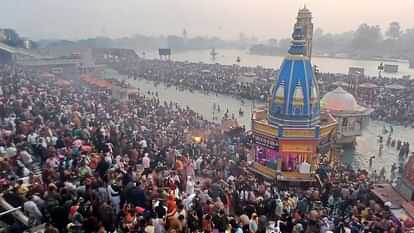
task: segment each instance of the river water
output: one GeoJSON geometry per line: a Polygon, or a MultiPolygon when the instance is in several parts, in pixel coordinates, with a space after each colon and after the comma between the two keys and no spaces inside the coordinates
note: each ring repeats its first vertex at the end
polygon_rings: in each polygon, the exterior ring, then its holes
{"type": "MultiPolygon", "coordinates": [[[[278,69],[285,56],[265,56],[248,54],[246,50],[228,49],[224,49],[222,50],[216,50],[218,54],[214,62],[227,65],[236,64],[236,58],[240,56],[240,65],[245,66],[257,66],[259,65],[266,68],[273,68],[278,69]]],[[[349,67],[361,67],[365,69],[365,74],[371,76],[377,76],[378,72],[377,68],[381,61],[367,60],[357,60],[341,58],[319,57],[312,57],[312,63],[317,66],[321,72],[330,73],[348,73],[349,67]]],[[[173,51],[171,59],[177,61],[185,61],[209,63],[213,63],[210,54],[210,50],[199,49],[201,50],[192,50],[176,52],[173,51]]],[[[394,64],[399,66],[399,72],[394,74],[386,73],[382,76],[399,78],[407,74],[414,78],[414,69],[410,69],[409,66],[408,61],[397,61],[399,62],[384,61],[384,64],[394,64]]],[[[145,58],[158,58],[157,51],[146,51],[145,58]]]]}
{"type": "MultiPolygon", "coordinates": [[[[130,84],[139,89],[141,93],[148,95],[147,92],[157,92],[161,101],[171,101],[176,102],[184,106],[188,106],[201,114],[208,120],[213,121],[213,104],[219,104],[221,109],[221,114],[215,113],[219,120],[228,108],[230,114],[234,114],[240,124],[245,125],[248,130],[251,126],[251,112],[253,105],[252,101],[245,100],[244,104],[238,99],[230,96],[210,94],[209,95],[196,91],[191,92],[188,90],[178,90],[175,86],[168,87],[162,84],[154,85],[155,83],[151,81],[140,79],[135,80],[129,80],[130,84]],[[239,116],[239,109],[243,109],[244,115],[239,116]]],[[[364,131],[362,136],[357,139],[357,145],[355,150],[346,150],[341,159],[345,162],[350,164],[356,168],[360,168],[369,169],[369,158],[374,155],[376,158],[373,162],[372,170],[376,169],[378,171],[384,166],[388,174],[393,163],[398,164],[398,151],[394,148],[385,146],[381,156],[378,156],[379,145],[377,136],[381,134],[384,126],[389,127],[386,123],[378,121],[371,121],[367,129],[364,131]]],[[[414,141],[412,136],[414,133],[413,129],[400,126],[394,126],[394,131],[393,138],[405,141],[409,141],[411,145],[414,145],[414,141]]],[[[107,70],[104,75],[109,78],[114,78],[122,80],[127,78],[113,70],[107,70]]],[[[384,134],[384,141],[387,139],[384,134]]]]}

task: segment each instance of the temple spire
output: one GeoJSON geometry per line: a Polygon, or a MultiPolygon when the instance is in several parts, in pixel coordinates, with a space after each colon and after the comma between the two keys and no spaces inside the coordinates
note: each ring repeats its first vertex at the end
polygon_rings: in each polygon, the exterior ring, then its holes
{"type": "Polygon", "coordinates": [[[305,42],[305,51],[304,55],[310,58],[311,58],[312,50],[313,27],[312,18],[312,14],[304,3],[304,7],[298,11],[297,20],[295,24],[295,28],[301,27],[303,29],[303,33],[305,42]]]}
{"type": "Polygon", "coordinates": [[[305,55],[306,51],[305,46],[305,40],[303,28],[299,26],[298,26],[294,28],[294,33],[293,31],[291,45],[288,51],[289,54],[294,55],[305,55]]]}

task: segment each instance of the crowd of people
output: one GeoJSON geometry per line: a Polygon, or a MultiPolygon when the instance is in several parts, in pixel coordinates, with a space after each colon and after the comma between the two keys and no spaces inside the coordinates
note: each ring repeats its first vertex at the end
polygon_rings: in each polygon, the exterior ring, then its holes
{"type": "MultiPolygon", "coordinates": [[[[45,233],[68,232],[100,232],[191,233],[199,232],[212,233],[239,233],[292,232],[296,233],[361,232],[405,232],[411,225],[394,218],[390,211],[389,206],[373,199],[369,192],[371,183],[366,171],[356,171],[346,166],[321,166],[319,173],[324,185],[306,188],[292,188],[253,174],[247,168],[251,155],[252,137],[245,132],[230,136],[223,133],[219,125],[207,121],[190,109],[174,103],[160,102],[156,96],[133,95],[126,103],[111,99],[110,92],[89,87],[75,81],[69,86],[61,87],[52,79],[40,79],[36,71],[30,71],[14,66],[2,66],[0,70],[1,84],[0,125],[0,157],[2,198],[15,207],[21,206],[29,219],[28,226],[34,226],[45,223],[45,233]],[[201,140],[192,140],[191,133],[193,129],[201,129],[210,133],[201,140]],[[40,167],[40,174],[36,174],[36,166],[40,167]]],[[[23,232],[23,225],[13,218],[8,232],[23,232]]]]}
{"type": "Polygon", "coordinates": [[[398,79],[383,77],[372,77],[366,76],[354,78],[344,74],[337,74],[321,73],[317,76],[320,81],[321,93],[325,93],[335,88],[338,84],[341,85],[356,97],[357,102],[361,105],[372,108],[371,118],[391,123],[412,127],[412,120],[414,116],[414,96],[412,91],[414,87],[414,80],[405,78],[398,79]]]}
{"type": "MultiPolygon", "coordinates": [[[[120,72],[134,79],[141,78],[176,86],[180,88],[186,88],[190,90],[199,90],[208,93],[219,93],[247,99],[252,99],[266,101],[270,94],[270,89],[274,82],[274,78],[277,74],[277,70],[260,67],[246,67],[235,65],[228,65],[156,60],[138,59],[133,61],[129,60],[118,63],[114,63],[113,67],[120,72]]],[[[338,74],[318,72],[317,77],[319,83],[321,95],[325,94],[338,86],[338,81],[346,85],[342,86],[354,95],[360,104],[373,108],[372,117],[376,119],[407,126],[412,126],[411,120],[414,115],[414,97],[413,92],[414,84],[414,80],[405,78],[397,79],[382,77],[370,77],[368,76],[358,77],[358,84],[356,89],[355,81],[355,77],[344,74],[338,74]]]]}
{"type": "Polygon", "coordinates": [[[243,67],[231,65],[211,64],[183,62],[176,62],[160,60],[143,60],[139,59],[134,62],[130,61],[126,61],[123,63],[115,63],[114,68],[121,73],[126,74],[132,79],[142,78],[153,81],[191,90],[199,90],[208,93],[217,93],[235,96],[241,98],[250,99],[267,100],[270,89],[268,85],[269,80],[274,80],[274,70],[261,67],[243,67]],[[243,76],[255,76],[257,79],[250,77],[243,76]]]}

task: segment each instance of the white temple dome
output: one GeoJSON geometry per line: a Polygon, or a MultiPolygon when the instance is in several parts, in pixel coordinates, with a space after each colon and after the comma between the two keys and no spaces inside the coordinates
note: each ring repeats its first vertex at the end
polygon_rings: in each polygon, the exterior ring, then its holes
{"type": "Polygon", "coordinates": [[[329,92],[324,95],[321,101],[321,107],[327,110],[332,111],[345,111],[347,112],[358,111],[360,107],[357,103],[353,95],[346,91],[341,87],[338,87],[334,90],[329,92]]]}

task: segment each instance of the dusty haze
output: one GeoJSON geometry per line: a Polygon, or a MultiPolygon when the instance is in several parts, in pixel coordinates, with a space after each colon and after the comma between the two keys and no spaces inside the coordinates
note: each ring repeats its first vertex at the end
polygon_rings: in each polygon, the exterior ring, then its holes
{"type": "Polygon", "coordinates": [[[414,27],[414,0],[278,0],[1,0],[0,27],[14,28],[22,35],[36,39],[56,38],[67,39],[76,39],[100,36],[118,37],[127,36],[138,33],[152,35],[180,34],[185,27],[189,36],[219,36],[225,38],[237,38],[240,32],[260,38],[281,37],[289,36],[298,8],[305,4],[313,12],[315,26],[330,32],[341,32],[355,29],[360,23],[376,24],[381,25],[384,30],[391,21],[399,21],[403,28],[414,27]]]}

